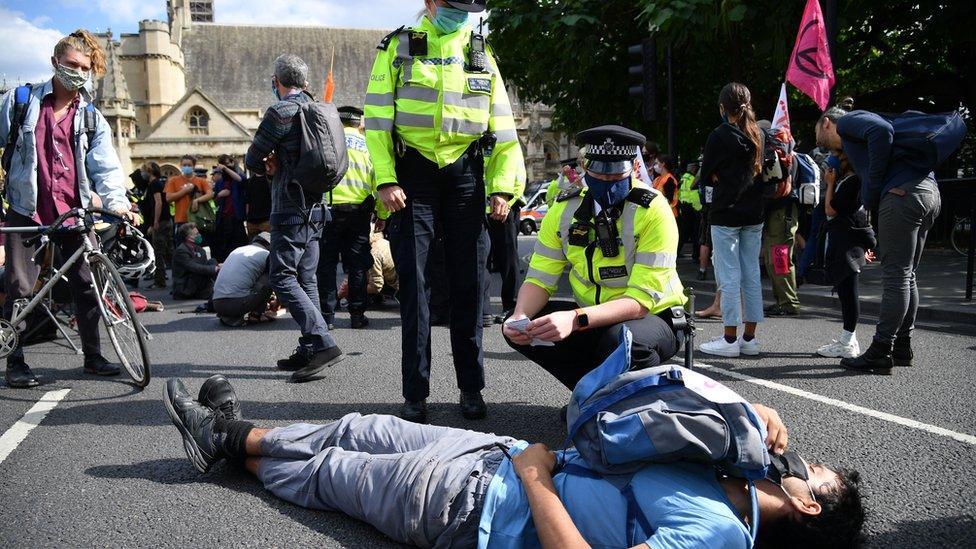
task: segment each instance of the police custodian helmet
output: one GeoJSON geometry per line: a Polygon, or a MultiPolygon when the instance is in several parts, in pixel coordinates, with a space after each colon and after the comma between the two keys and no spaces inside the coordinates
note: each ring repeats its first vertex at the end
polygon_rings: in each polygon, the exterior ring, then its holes
{"type": "Polygon", "coordinates": [[[578,133],[576,138],[577,144],[584,146],[584,166],[587,170],[601,174],[623,174],[633,169],[635,158],[640,154],[640,148],[646,143],[646,138],[640,133],[618,125],[607,125],[585,130],[578,133]]]}
{"type": "Polygon", "coordinates": [[[473,13],[485,11],[487,3],[487,0],[446,0],[446,4],[454,8],[473,13]]]}

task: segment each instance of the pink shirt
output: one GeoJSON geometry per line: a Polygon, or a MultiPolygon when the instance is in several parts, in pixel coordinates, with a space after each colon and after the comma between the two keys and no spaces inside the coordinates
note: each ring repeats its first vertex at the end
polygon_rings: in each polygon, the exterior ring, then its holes
{"type": "Polygon", "coordinates": [[[75,160],[74,121],[79,102],[78,97],[73,101],[60,122],[55,119],[53,106],[54,98],[52,94],[45,97],[41,104],[41,109],[35,130],[38,155],[38,163],[37,182],[38,186],[37,211],[33,219],[41,224],[49,224],[66,211],[81,206],[79,195],[75,160]]]}

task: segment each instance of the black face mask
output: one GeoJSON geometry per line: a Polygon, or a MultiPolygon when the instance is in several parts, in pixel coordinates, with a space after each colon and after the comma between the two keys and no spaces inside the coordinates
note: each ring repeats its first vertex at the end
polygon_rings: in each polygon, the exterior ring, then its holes
{"type": "Polygon", "coordinates": [[[791,477],[800,479],[806,482],[809,480],[809,474],[805,462],[797,452],[793,451],[788,451],[780,455],[770,455],[771,464],[767,473],[767,479],[777,484],[781,485],[784,478],[791,477]]]}

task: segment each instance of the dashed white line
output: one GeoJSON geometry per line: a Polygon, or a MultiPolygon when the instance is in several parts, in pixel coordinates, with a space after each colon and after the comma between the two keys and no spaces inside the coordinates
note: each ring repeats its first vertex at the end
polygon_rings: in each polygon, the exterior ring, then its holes
{"type": "Polygon", "coordinates": [[[750,376],[726,369],[703,363],[695,362],[696,368],[713,370],[736,379],[832,406],[849,411],[907,427],[950,438],[976,447],[976,436],[951,430],[884,412],[879,411],[778,383],[750,376]]]}
{"type": "Polygon", "coordinates": [[[69,393],[69,388],[45,393],[38,402],[33,405],[24,415],[0,437],[0,464],[12,453],[34,428],[38,426],[50,411],[54,409],[61,400],[69,393]]]}

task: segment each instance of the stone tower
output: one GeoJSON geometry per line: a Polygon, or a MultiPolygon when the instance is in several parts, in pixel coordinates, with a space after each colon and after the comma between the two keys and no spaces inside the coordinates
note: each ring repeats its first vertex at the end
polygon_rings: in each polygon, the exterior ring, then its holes
{"type": "Polygon", "coordinates": [[[110,29],[107,36],[106,51],[106,72],[99,82],[96,97],[96,106],[108,122],[112,129],[113,142],[126,173],[132,173],[131,160],[130,140],[136,136],[136,113],[123,72],[120,58],[118,44],[114,41],[110,29]]]}

